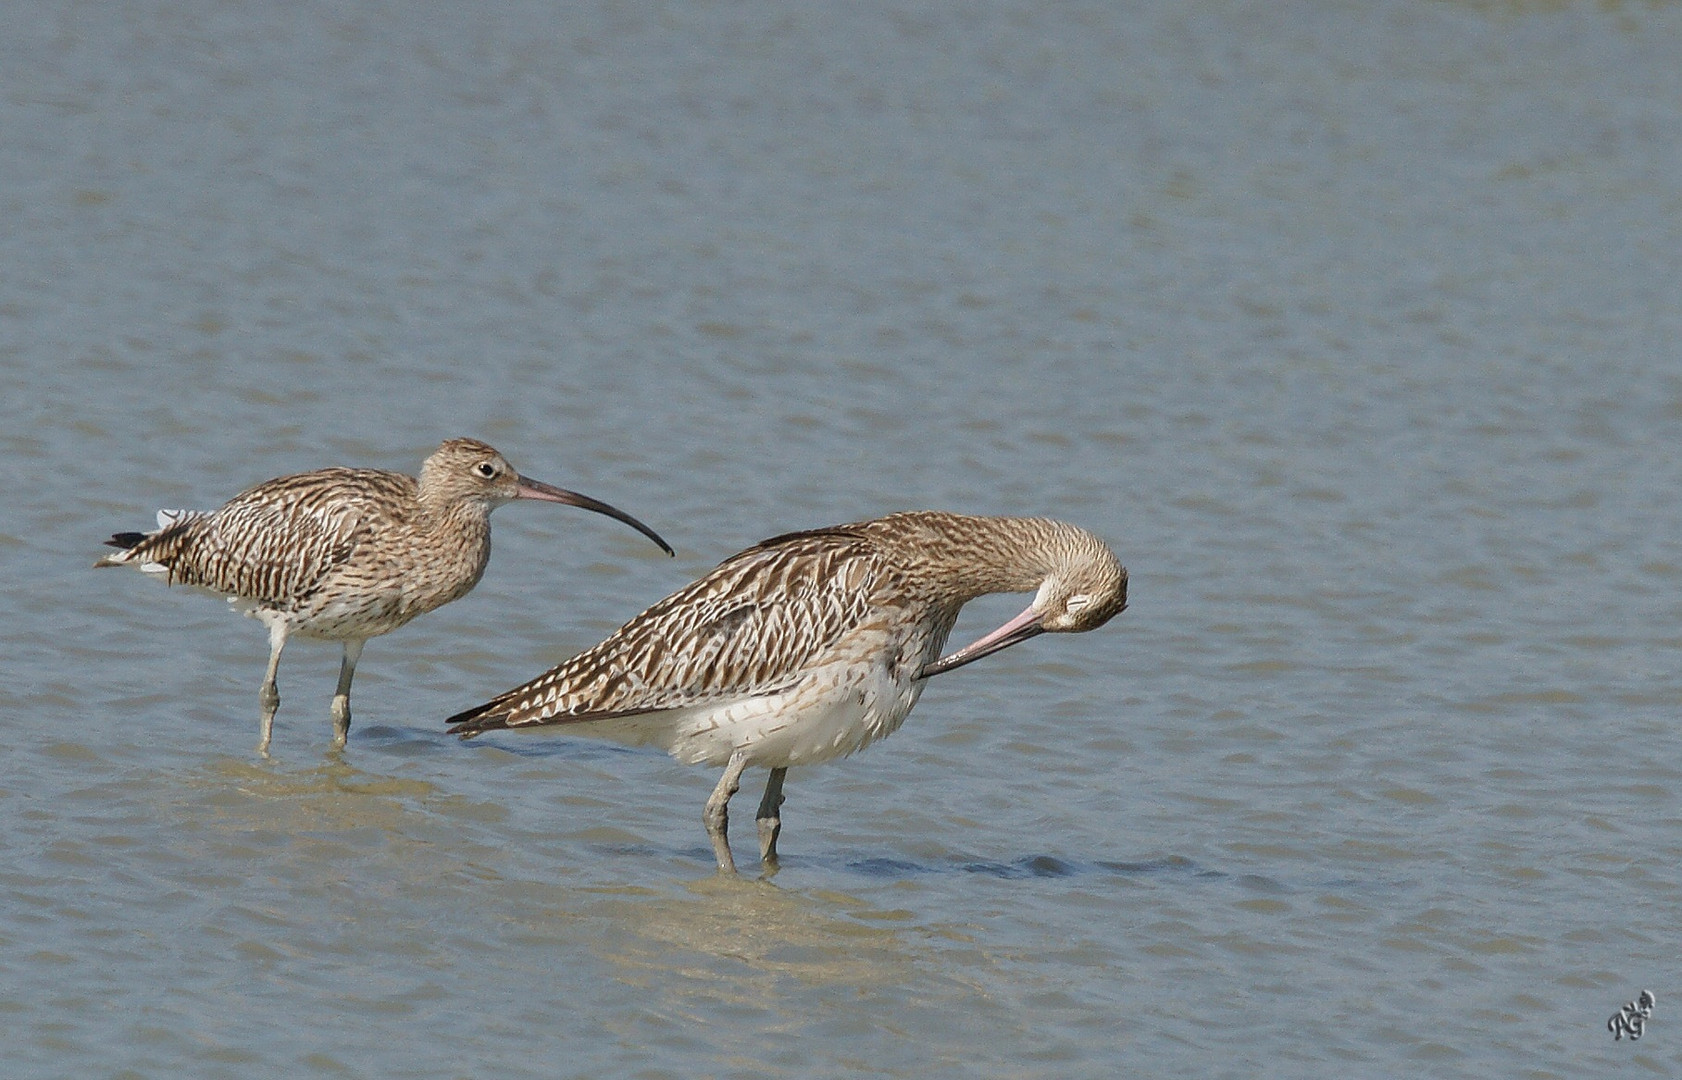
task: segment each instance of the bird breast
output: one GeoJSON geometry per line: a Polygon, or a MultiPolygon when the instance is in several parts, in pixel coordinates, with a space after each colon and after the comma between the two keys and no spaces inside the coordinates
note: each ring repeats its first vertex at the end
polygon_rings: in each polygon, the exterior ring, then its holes
{"type": "Polygon", "coordinates": [[[489,556],[489,530],[466,528],[418,530],[403,522],[370,532],[343,563],[330,572],[308,596],[299,599],[294,612],[294,626],[298,633],[329,638],[366,637],[386,633],[471,591],[484,572],[489,556]]]}

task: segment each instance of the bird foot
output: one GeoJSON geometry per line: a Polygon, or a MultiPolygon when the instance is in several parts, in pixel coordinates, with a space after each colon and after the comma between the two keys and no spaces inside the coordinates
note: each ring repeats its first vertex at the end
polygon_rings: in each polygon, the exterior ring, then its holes
{"type": "Polygon", "coordinates": [[[259,697],[262,713],[260,724],[260,737],[257,749],[261,757],[268,758],[271,741],[274,717],[278,709],[280,700],[278,691],[273,684],[265,684],[260,691],[259,697]]]}
{"type": "Polygon", "coordinates": [[[728,803],[739,789],[739,780],[746,763],[745,757],[739,753],[733,755],[705,807],[703,819],[713,847],[720,874],[736,874],[736,869],[728,841],[728,803]]]}
{"type": "Polygon", "coordinates": [[[349,705],[348,696],[335,696],[332,702],[331,713],[334,724],[334,734],[333,745],[335,749],[343,749],[346,745],[351,724],[351,715],[349,705]]]}
{"type": "Polygon", "coordinates": [[[780,831],[780,817],[760,817],[757,822],[762,863],[768,875],[777,869],[778,863],[776,844],[780,831]]]}
{"type": "Polygon", "coordinates": [[[718,872],[721,875],[732,876],[738,874],[727,839],[714,836],[713,843],[718,872]]]}
{"type": "Polygon", "coordinates": [[[770,771],[763,798],[756,814],[762,865],[766,878],[775,873],[778,867],[776,844],[780,831],[780,808],[784,802],[783,786],[787,771],[787,767],[777,767],[770,771]]]}
{"type": "Polygon", "coordinates": [[[707,805],[704,815],[704,822],[714,850],[719,872],[723,874],[735,874],[736,869],[728,840],[728,814],[727,797],[721,800],[715,796],[707,805]]]}

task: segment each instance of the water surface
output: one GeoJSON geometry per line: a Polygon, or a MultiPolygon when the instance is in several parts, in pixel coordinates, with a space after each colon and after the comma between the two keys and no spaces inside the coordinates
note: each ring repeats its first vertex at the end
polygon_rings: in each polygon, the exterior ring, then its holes
{"type": "MultiPolygon", "coordinates": [[[[0,778],[0,1046],[10,1075],[459,1077],[1673,1075],[1682,1070],[1678,702],[1682,275],[1682,17],[1674,6],[1407,3],[1355,5],[497,5],[41,5],[0,19],[0,439],[3,443],[0,778]],[[1035,641],[938,680],[899,734],[853,759],[790,774],[780,875],[717,880],[698,815],[715,776],[648,753],[555,736],[446,739],[441,719],[538,672],[762,536],[911,508],[1058,515],[1108,537],[1132,571],[1132,608],[1097,634],[1035,641]],[[606,518],[533,504],[498,511],[492,567],[474,594],[367,647],[350,748],[329,753],[336,647],[289,646],[273,758],[253,754],[265,636],[206,597],[91,566],[103,537],[281,473],[339,463],[407,469],[449,435],[484,437],[529,474],[621,505],[671,540],[676,561],[606,518]],[[1659,1003],[1642,1042],[1612,1041],[1605,1020],[1645,987],[1659,1003]]],[[[982,633],[1021,605],[1007,596],[976,603],[955,636],[982,633]]]]}

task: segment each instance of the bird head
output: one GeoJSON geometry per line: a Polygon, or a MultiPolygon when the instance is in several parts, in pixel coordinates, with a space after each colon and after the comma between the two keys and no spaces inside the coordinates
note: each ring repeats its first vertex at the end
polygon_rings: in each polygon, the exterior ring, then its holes
{"type": "Polygon", "coordinates": [[[631,526],[652,540],[670,556],[674,550],[653,530],[625,512],[587,496],[522,476],[494,448],[476,440],[460,438],[446,441],[423,464],[420,480],[423,501],[430,495],[452,501],[479,503],[488,511],[515,500],[549,501],[584,508],[613,518],[631,526]]]}

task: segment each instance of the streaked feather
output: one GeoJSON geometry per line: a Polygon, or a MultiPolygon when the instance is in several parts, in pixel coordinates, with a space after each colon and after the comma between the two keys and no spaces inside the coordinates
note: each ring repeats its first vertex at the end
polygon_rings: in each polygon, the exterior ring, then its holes
{"type": "Polygon", "coordinates": [[[282,648],[291,635],[344,641],[340,684],[334,700],[335,740],[342,746],[349,727],[349,686],[363,643],[469,592],[481,578],[490,554],[490,512],[515,499],[534,499],[577,506],[616,518],[644,533],[670,554],[671,548],[645,525],[608,504],[519,475],[496,450],[474,439],[451,439],[424,461],[419,478],[385,470],[330,468],[277,478],[247,489],[214,512],[159,510],[155,532],[120,532],[105,543],[120,550],[97,561],[96,566],[129,565],[166,576],[170,582],[223,594],[236,609],[261,620],[270,633],[270,662],[260,700],[264,709],[260,747],[266,749],[279,696],[275,676],[282,648]]]}
{"type": "Polygon", "coordinates": [[[737,554],[706,575],[644,611],[604,641],[539,678],[451,719],[451,723],[469,725],[468,732],[536,723],[564,723],[684,708],[786,692],[798,682],[812,661],[875,616],[879,589],[897,577],[865,537],[839,529],[780,536],[737,554]]]}
{"type": "Polygon", "coordinates": [[[1102,540],[1075,526],[1045,519],[980,517],[933,512],[917,512],[772,538],[725,561],[718,568],[644,611],[603,642],[521,686],[451,718],[449,731],[467,738],[492,729],[557,725],[632,744],[657,744],[681,761],[725,768],[703,814],[720,870],[735,871],[727,834],[728,807],[746,767],[771,769],[757,816],[762,861],[774,868],[785,770],[847,755],[899,729],[930,677],[1044,632],[1082,632],[1103,624],[1126,607],[1127,573],[1102,540]],[[989,592],[1036,591],[1027,611],[945,659],[939,654],[963,604],[989,592]]]}

